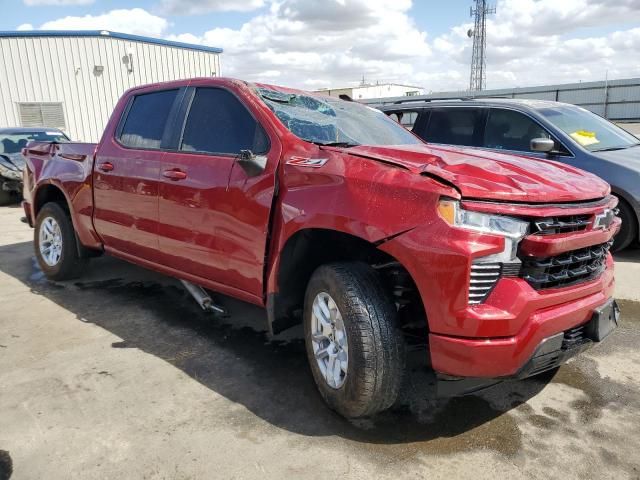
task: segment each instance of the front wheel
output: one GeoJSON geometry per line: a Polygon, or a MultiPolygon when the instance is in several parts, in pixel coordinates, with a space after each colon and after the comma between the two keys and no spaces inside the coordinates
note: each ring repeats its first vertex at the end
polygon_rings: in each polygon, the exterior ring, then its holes
{"type": "Polygon", "coordinates": [[[67,280],[77,276],[86,262],[79,256],[74,228],[68,213],[57,203],[46,203],[37,215],[34,232],[35,253],[39,265],[46,277],[52,280],[67,280]]]}
{"type": "Polygon", "coordinates": [[[382,411],[393,405],[399,392],[404,371],[404,344],[402,335],[396,324],[396,308],[377,273],[366,264],[357,262],[331,263],[320,267],[312,275],[306,291],[304,311],[304,324],[306,348],[313,376],[321,395],[329,406],[345,417],[350,418],[369,416],[382,411]]]}
{"type": "Polygon", "coordinates": [[[614,243],[612,247],[612,252],[618,252],[629,246],[630,244],[638,239],[638,225],[635,213],[629,204],[624,199],[620,198],[618,206],[619,212],[619,216],[622,220],[622,224],[620,230],[614,239],[614,243]]]}

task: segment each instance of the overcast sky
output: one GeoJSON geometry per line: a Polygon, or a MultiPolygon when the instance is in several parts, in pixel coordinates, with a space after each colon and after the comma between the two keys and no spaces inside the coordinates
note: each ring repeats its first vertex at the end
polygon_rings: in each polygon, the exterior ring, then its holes
{"type": "MultiPolygon", "coordinates": [[[[303,88],[336,87],[357,84],[364,74],[367,81],[394,82],[423,86],[428,92],[468,88],[471,41],[465,33],[472,26],[469,14],[470,0],[429,1],[391,0],[3,0],[3,14],[0,20],[0,29],[105,29],[223,47],[222,70],[223,75],[303,88]]],[[[487,88],[495,88],[595,80],[617,78],[640,77],[640,0],[496,0],[497,12],[488,22],[488,63],[487,88]]]]}

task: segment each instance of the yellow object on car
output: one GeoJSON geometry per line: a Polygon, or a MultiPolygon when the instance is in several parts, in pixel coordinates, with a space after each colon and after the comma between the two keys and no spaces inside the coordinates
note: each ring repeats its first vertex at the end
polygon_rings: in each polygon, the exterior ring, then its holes
{"type": "Polygon", "coordinates": [[[569,135],[582,146],[586,146],[595,144],[600,143],[596,136],[595,132],[592,132],[583,130],[579,130],[569,135]]]}

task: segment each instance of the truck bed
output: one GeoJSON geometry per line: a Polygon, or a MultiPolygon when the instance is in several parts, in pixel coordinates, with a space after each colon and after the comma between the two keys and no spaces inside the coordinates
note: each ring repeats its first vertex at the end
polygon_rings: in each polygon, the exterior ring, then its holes
{"type": "Polygon", "coordinates": [[[24,187],[25,210],[30,224],[35,224],[35,212],[39,211],[39,202],[47,188],[56,188],[60,190],[67,200],[75,228],[82,243],[88,246],[99,246],[100,244],[94,231],[92,221],[93,206],[92,185],[92,174],[94,155],[97,145],[93,143],[71,142],[60,143],[42,142],[31,142],[23,151],[27,166],[24,187]]]}

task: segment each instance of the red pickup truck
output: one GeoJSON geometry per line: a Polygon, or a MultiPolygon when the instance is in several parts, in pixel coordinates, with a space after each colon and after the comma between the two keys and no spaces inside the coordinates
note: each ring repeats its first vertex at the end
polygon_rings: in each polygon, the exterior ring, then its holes
{"type": "Polygon", "coordinates": [[[557,367],[569,357],[606,337],[618,324],[618,309],[612,298],[614,279],[610,244],[620,225],[608,184],[592,175],[560,163],[466,148],[429,146],[379,111],[351,102],[280,87],[219,78],[204,78],[152,85],[131,89],[120,100],[99,143],[32,143],[22,152],[26,158],[24,209],[32,227],[39,266],[50,279],[61,280],[76,276],[89,257],[103,252],[181,279],[205,309],[221,311],[204,289],[219,292],[266,308],[271,335],[302,321],[310,366],[317,385],[328,405],[346,417],[368,416],[392,406],[401,386],[408,352],[422,351],[425,365],[437,374],[440,395],[466,394],[505,379],[523,378],[557,367]]]}

